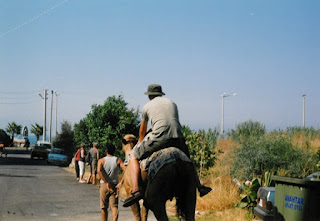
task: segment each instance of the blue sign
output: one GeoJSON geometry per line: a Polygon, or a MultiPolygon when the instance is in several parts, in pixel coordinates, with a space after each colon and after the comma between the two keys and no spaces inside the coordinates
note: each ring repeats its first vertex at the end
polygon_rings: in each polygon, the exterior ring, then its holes
{"type": "Polygon", "coordinates": [[[291,209],[297,211],[301,211],[302,213],[303,209],[304,203],[304,198],[296,196],[294,196],[286,195],[285,198],[285,208],[291,209]]]}

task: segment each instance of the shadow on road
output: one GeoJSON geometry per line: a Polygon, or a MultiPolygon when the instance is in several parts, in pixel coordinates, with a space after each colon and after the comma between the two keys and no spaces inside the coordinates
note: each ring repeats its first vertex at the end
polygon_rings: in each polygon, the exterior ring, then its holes
{"type": "Polygon", "coordinates": [[[18,177],[29,178],[33,178],[37,176],[20,175],[16,175],[4,174],[0,174],[0,177],[18,177]]]}

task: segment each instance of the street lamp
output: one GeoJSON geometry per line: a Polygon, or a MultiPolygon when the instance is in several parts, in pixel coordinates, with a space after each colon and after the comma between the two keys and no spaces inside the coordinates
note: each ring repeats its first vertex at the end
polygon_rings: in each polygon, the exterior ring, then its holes
{"type": "Polygon", "coordinates": [[[51,140],[52,128],[52,116],[53,102],[53,90],[51,90],[51,102],[50,113],[50,117],[49,132],[49,140],[50,144],[51,142],[52,138],[51,140]]]}
{"type": "Polygon", "coordinates": [[[59,93],[56,91],[54,92],[56,96],[56,107],[55,122],[55,138],[57,135],[57,117],[58,103],[58,97],[59,93]]]}
{"type": "Polygon", "coordinates": [[[44,100],[44,108],[43,123],[43,141],[47,140],[46,139],[46,105],[47,95],[47,91],[48,90],[44,89],[43,97],[39,92],[39,96],[44,100]]]}
{"type": "Polygon", "coordinates": [[[303,127],[305,127],[305,102],[306,94],[304,94],[302,95],[303,101],[303,127]]]}
{"type": "Polygon", "coordinates": [[[222,99],[222,111],[221,126],[221,137],[223,137],[224,133],[224,98],[226,97],[233,96],[237,96],[237,93],[234,93],[231,95],[224,93],[221,95],[222,99]]]}

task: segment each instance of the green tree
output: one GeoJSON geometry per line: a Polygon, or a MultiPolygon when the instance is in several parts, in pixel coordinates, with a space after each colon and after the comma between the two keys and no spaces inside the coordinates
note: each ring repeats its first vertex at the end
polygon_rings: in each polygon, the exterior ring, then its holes
{"type": "Polygon", "coordinates": [[[6,129],[7,132],[10,133],[11,133],[11,138],[13,142],[14,139],[14,135],[17,134],[21,134],[21,132],[22,126],[20,125],[18,125],[14,122],[10,123],[8,123],[8,125],[6,129]]]}
{"type": "Polygon", "coordinates": [[[43,126],[38,125],[40,124],[35,123],[35,125],[31,125],[32,129],[31,127],[31,133],[32,133],[36,136],[36,140],[39,141],[39,137],[43,134],[43,126]]]}
{"type": "MultiPolygon", "coordinates": [[[[132,134],[137,135],[139,128],[139,114],[138,110],[129,109],[122,95],[117,96],[112,96],[107,98],[103,105],[92,105],[92,109],[89,114],[78,123],[74,125],[74,136],[76,145],[79,146],[82,142],[88,145],[88,149],[92,144],[94,142],[98,142],[100,146],[100,153],[104,153],[106,143],[111,143],[118,147],[121,146],[121,141],[122,137],[126,134],[132,134]]],[[[119,153],[121,149],[117,149],[117,153],[119,153]]]]}
{"type": "Polygon", "coordinates": [[[67,121],[63,121],[61,125],[61,133],[57,134],[53,141],[53,146],[59,148],[64,149],[65,153],[69,158],[70,159],[72,158],[74,150],[75,150],[74,139],[74,132],[73,132],[71,124],[67,121]]]}

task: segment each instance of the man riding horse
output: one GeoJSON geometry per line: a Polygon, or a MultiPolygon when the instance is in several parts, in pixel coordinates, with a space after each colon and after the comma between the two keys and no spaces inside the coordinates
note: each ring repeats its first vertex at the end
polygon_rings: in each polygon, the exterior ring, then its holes
{"type": "MultiPolygon", "coordinates": [[[[165,95],[162,91],[162,87],[157,84],[150,84],[146,93],[144,94],[148,95],[150,101],[142,108],[142,118],[139,133],[139,139],[137,144],[134,148],[129,161],[128,168],[131,173],[132,189],[131,196],[126,199],[123,206],[126,207],[130,206],[139,200],[143,198],[143,194],[139,187],[138,182],[140,171],[139,161],[148,157],[153,153],[161,149],[169,147],[176,147],[181,150],[189,157],[188,147],[185,143],[185,140],[182,133],[179,118],[177,105],[171,100],[161,96],[165,95]],[[151,123],[151,134],[144,139],[147,132],[147,127],[149,120],[151,123]]],[[[201,197],[205,195],[211,191],[211,188],[201,185],[196,169],[194,168],[195,179],[197,180],[197,187],[201,197]]]]}

